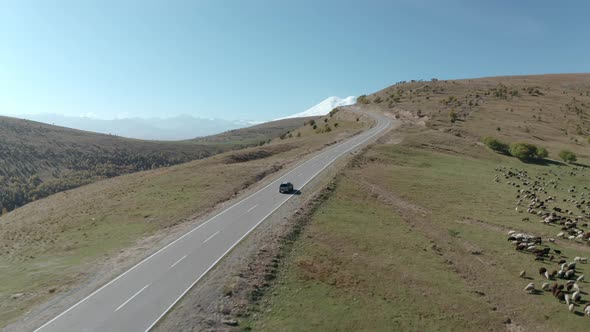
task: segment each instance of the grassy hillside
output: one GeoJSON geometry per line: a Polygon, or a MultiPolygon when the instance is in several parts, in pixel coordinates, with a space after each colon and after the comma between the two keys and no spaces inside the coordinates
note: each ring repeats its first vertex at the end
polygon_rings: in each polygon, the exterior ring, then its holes
{"type": "Polygon", "coordinates": [[[118,267],[130,265],[156,248],[153,243],[176,230],[175,226],[204,215],[218,204],[229,199],[246,188],[289,165],[303,159],[306,155],[352,135],[367,127],[367,123],[343,112],[328,118],[326,124],[333,128],[329,131],[318,131],[310,125],[301,126],[282,139],[278,137],[265,145],[226,152],[212,157],[163,168],[125,175],[101,181],[35,201],[0,217],[0,291],[0,328],[20,317],[36,305],[113,272],[118,267]]]}
{"type": "Polygon", "coordinates": [[[560,150],[566,148],[575,152],[584,157],[588,156],[590,128],[590,74],[562,74],[553,75],[499,77],[476,79],[399,83],[361,99],[366,109],[390,112],[399,116],[410,115],[419,116],[429,128],[459,136],[471,141],[480,141],[482,137],[492,136],[508,142],[522,141],[544,146],[549,149],[550,157],[557,159],[560,150]],[[454,113],[457,120],[452,123],[450,115],[454,113]]]}
{"type": "Polygon", "coordinates": [[[224,144],[246,144],[259,145],[271,138],[278,137],[286,133],[302,127],[305,122],[320,117],[306,117],[304,118],[299,118],[279,120],[264,123],[246,128],[232,130],[215,135],[194,139],[193,141],[202,143],[217,144],[223,145],[224,144]]]}
{"type": "MultiPolygon", "coordinates": [[[[590,324],[582,309],[590,302],[588,281],[577,282],[584,292],[571,311],[549,291],[540,290],[542,282],[565,284],[566,280],[554,276],[549,280],[539,273],[540,269],[559,270],[558,260],[573,261],[575,256],[590,257],[588,241],[557,237],[564,225],[539,223],[542,217],[526,211],[530,198],[520,203],[517,190],[532,188],[528,181],[548,184],[536,194],[547,203],[547,210],[557,207],[573,212],[560,214],[566,218],[580,218],[577,228],[588,234],[589,213],[587,203],[577,205],[590,195],[590,176],[586,119],[590,102],[590,75],[548,75],[542,76],[490,78],[472,80],[402,83],[368,96],[364,109],[397,115],[405,124],[401,129],[384,137],[350,165],[336,181],[336,189],[327,202],[320,206],[291,252],[281,262],[277,280],[261,300],[252,304],[252,316],[240,325],[263,331],[337,330],[342,331],[394,330],[409,331],[451,330],[456,331],[584,331],[590,324]],[[555,162],[523,162],[514,157],[495,153],[481,143],[482,136],[495,136],[507,142],[523,141],[546,147],[554,158],[564,148],[578,154],[578,165],[555,162]],[[510,230],[543,237],[543,243],[535,248],[551,248],[551,254],[538,261],[531,252],[517,250],[507,238],[510,230]],[[523,290],[531,281],[538,292],[530,295],[523,290]],[[508,175],[510,171],[526,175],[521,179],[508,175]],[[451,109],[459,115],[454,123],[449,116],[451,109]],[[501,85],[507,87],[508,94],[496,93],[501,85]]],[[[576,277],[590,272],[587,264],[577,264],[576,277]]]]}
{"type": "Polygon", "coordinates": [[[5,213],[25,204],[58,192],[103,179],[134,172],[168,166],[206,157],[229,150],[262,144],[294,128],[302,125],[303,120],[278,121],[191,141],[165,142],[137,140],[64,128],[31,121],[4,117],[0,117],[0,213],[5,213]]]}

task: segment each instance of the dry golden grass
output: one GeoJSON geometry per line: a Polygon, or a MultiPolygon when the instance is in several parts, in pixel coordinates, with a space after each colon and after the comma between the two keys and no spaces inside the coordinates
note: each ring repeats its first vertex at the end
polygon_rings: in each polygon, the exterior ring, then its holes
{"type": "Polygon", "coordinates": [[[380,104],[371,103],[367,105],[367,109],[391,112],[395,114],[411,113],[421,115],[430,128],[461,136],[473,141],[478,141],[487,136],[495,137],[508,143],[519,141],[528,142],[546,147],[550,153],[550,158],[557,159],[559,151],[566,148],[571,150],[583,158],[590,156],[588,151],[590,131],[590,74],[563,74],[559,75],[518,76],[426,82],[418,82],[394,85],[367,97],[373,101],[378,97],[384,100],[380,104]],[[457,114],[458,120],[452,124],[449,115],[452,110],[457,114]],[[506,90],[501,97],[495,95],[498,90],[506,90]],[[394,101],[396,96],[401,96],[398,102],[394,101]]]}

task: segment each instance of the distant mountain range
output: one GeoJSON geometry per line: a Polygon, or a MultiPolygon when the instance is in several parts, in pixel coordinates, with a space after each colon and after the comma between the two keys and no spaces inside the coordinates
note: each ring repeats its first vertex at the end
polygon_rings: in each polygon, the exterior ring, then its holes
{"type": "MultiPolygon", "coordinates": [[[[27,115],[19,117],[26,119],[64,127],[131,138],[151,140],[183,140],[212,135],[231,130],[247,127],[265,122],[266,121],[233,121],[218,119],[197,118],[190,115],[182,115],[165,118],[152,117],[147,119],[138,117],[114,119],[100,119],[86,116],[78,117],[47,113],[27,115]]],[[[357,100],[353,95],[346,98],[330,97],[305,111],[281,118],[276,120],[304,117],[321,116],[326,114],[336,107],[354,104],[357,100]]]]}
{"type": "Polygon", "coordinates": [[[47,114],[25,115],[22,118],[54,125],[99,133],[110,134],[124,137],[151,140],[181,140],[216,134],[224,131],[246,127],[260,123],[255,121],[232,121],[217,119],[212,119],[198,118],[188,115],[182,115],[165,118],[151,117],[153,118],[142,118],[136,117],[132,118],[110,119],[108,120],[89,117],[77,117],[45,113],[47,114]]]}

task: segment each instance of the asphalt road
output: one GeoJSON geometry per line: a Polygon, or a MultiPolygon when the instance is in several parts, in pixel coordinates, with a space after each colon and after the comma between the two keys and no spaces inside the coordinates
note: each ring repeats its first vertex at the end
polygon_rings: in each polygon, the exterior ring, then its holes
{"type": "Polygon", "coordinates": [[[337,159],[361,146],[387,129],[390,124],[389,118],[376,115],[377,123],[373,128],[331,147],[296,167],[268,185],[211,218],[153,254],[74,305],[36,330],[44,332],[115,331],[148,331],[212,268],[235,246],[269,216],[293,196],[288,194],[279,194],[278,189],[280,182],[289,181],[305,195],[304,186],[337,159]]]}

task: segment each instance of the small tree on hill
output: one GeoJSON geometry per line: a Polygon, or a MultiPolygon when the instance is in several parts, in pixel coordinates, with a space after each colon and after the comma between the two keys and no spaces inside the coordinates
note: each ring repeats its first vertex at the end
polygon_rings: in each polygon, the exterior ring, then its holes
{"type": "Polygon", "coordinates": [[[540,147],[538,147],[536,153],[536,157],[542,159],[547,158],[549,154],[546,148],[540,147]]]}
{"type": "Polygon", "coordinates": [[[489,148],[499,153],[508,154],[509,154],[509,145],[498,140],[492,137],[485,137],[483,140],[484,144],[489,148]]]}
{"type": "Polygon", "coordinates": [[[510,147],[509,151],[511,155],[519,159],[524,160],[528,160],[541,159],[547,156],[548,154],[547,150],[543,148],[539,149],[535,145],[527,143],[512,143],[510,147]]]}
{"type": "Polygon", "coordinates": [[[453,110],[452,109],[449,113],[449,117],[451,122],[454,123],[458,118],[458,117],[457,113],[453,110]]]}
{"type": "Polygon", "coordinates": [[[369,104],[371,102],[369,98],[365,95],[362,95],[357,98],[357,102],[363,104],[369,104]]]}
{"type": "Polygon", "coordinates": [[[577,161],[577,156],[573,152],[566,150],[564,150],[559,153],[559,157],[564,161],[568,163],[571,163],[577,161]]]}

